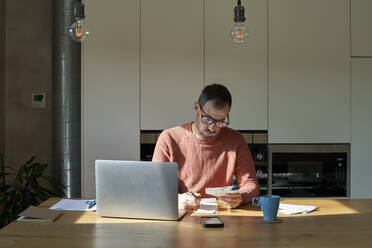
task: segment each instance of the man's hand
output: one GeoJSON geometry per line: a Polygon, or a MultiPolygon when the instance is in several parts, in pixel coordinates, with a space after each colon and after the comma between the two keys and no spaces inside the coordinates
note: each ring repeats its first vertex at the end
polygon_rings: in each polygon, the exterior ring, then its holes
{"type": "Polygon", "coordinates": [[[224,195],[219,197],[218,199],[225,203],[230,207],[228,208],[234,208],[238,207],[241,203],[242,202],[241,193],[239,192],[228,192],[224,195]]]}
{"type": "Polygon", "coordinates": [[[200,204],[200,194],[196,193],[187,192],[187,193],[178,194],[178,205],[179,207],[182,206],[188,210],[194,210],[199,208],[200,204]]]}

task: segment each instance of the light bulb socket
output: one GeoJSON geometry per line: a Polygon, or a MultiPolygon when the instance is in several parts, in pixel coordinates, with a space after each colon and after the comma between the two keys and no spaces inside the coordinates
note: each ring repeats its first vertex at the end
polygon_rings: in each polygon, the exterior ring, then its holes
{"type": "Polygon", "coordinates": [[[245,9],[242,5],[241,7],[241,2],[242,1],[238,0],[237,6],[235,6],[234,11],[234,22],[238,23],[239,22],[245,22],[246,18],[245,17],[245,9]]]}
{"type": "Polygon", "coordinates": [[[79,2],[77,2],[74,6],[73,13],[73,17],[75,20],[78,19],[84,19],[85,17],[84,8],[85,10],[85,5],[83,3],[79,2]]]}

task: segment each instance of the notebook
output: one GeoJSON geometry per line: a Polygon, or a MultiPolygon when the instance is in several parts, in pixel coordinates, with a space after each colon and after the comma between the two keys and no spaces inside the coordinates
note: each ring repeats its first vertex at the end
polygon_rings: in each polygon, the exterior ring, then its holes
{"type": "Polygon", "coordinates": [[[58,211],[49,210],[48,208],[45,208],[33,206],[29,206],[28,208],[18,215],[21,216],[16,220],[19,221],[29,221],[48,222],[52,222],[56,219],[61,215],[62,215],[62,212],[58,211]]]}
{"type": "Polygon", "coordinates": [[[186,209],[178,209],[178,164],[174,162],[156,162],[134,161],[106,160],[95,160],[96,184],[96,214],[103,217],[116,217],[167,220],[178,220],[186,213],[186,209]]]}

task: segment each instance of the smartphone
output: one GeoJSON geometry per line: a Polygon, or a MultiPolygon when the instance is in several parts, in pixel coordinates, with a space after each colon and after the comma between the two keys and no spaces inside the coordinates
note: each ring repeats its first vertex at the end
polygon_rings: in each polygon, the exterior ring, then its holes
{"type": "Polygon", "coordinates": [[[205,227],[224,227],[224,224],[219,217],[215,216],[202,216],[200,219],[201,224],[205,227]]]}

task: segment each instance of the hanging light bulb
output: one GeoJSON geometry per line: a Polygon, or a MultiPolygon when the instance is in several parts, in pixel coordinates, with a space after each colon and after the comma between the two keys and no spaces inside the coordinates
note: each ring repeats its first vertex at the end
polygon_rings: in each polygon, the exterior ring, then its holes
{"type": "Polygon", "coordinates": [[[70,26],[69,33],[72,39],[79,42],[83,41],[89,34],[89,32],[87,28],[87,26],[84,20],[85,19],[84,8],[85,7],[83,3],[79,2],[77,2],[74,7],[74,11],[73,16],[75,22],[70,26]]]}
{"type": "Polygon", "coordinates": [[[248,29],[245,25],[244,23],[246,19],[245,16],[244,11],[245,13],[245,9],[241,4],[241,0],[238,0],[237,5],[234,9],[234,19],[235,25],[232,27],[231,32],[231,36],[234,42],[237,43],[244,43],[248,37],[248,29]]]}

